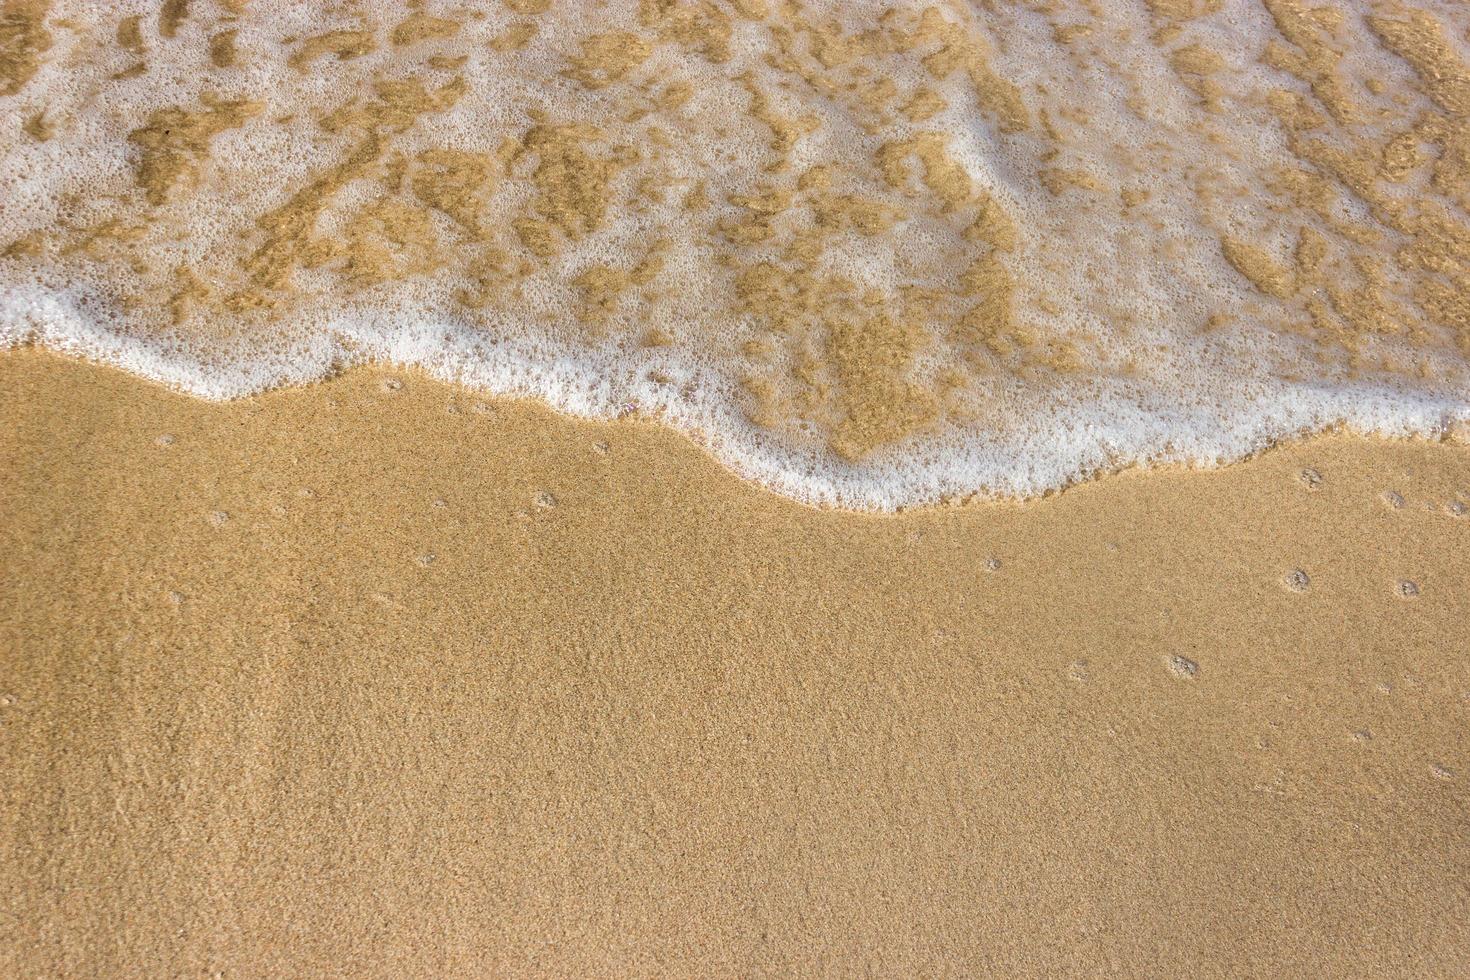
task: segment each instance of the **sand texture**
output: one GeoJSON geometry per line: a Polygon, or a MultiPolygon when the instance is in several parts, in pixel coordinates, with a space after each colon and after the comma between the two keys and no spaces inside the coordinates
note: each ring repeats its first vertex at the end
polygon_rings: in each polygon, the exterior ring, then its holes
{"type": "Polygon", "coordinates": [[[209,404],[112,370],[25,349],[0,358],[0,973],[9,976],[627,976],[838,975],[1465,976],[1470,970],[1470,498],[1470,446],[1326,436],[1214,472],[1127,472],[1024,505],[974,505],[883,516],[812,510],[737,480],[686,440],[647,422],[575,422],[530,403],[490,402],[418,375],[371,370],[231,404],[209,404]]]}

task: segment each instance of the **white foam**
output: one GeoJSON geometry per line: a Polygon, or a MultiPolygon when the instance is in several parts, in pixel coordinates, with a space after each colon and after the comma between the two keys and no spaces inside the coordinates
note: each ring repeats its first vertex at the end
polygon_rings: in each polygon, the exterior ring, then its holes
{"type": "MultiPolygon", "coordinates": [[[[0,259],[0,347],[32,342],[113,364],[208,399],[238,398],[367,362],[409,365],[489,393],[536,397],[577,416],[650,415],[692,436],[736,473],[809,503],[886,510],[972,495],[1031,496],[1122,466],[1176,461],[1208,466],[1244,457],[1277,440],[1340,425],[1385,436],[1436,435],[1470,416],[1466,349],[1413,305],[1414,276],[1391,261],[1404,235],[1377,225],[1372,207],[1337,187],[1339,217],[1379,230],[1378,250],[1332,239],[1343,270],[1364,257],[1383,259],[1381,293],[1414,319],[1415,335],[1359,337],[1356,367],[1343,349],[1305,339],[1306,306],[1334,283],[1303,287],[1286,299],[1259,291],[1223,257],[1222,237],[1243,239],[1289,265],[1301,227],[1336,232],[1273,188],[1274,173],[1304,167],[1264,100],[1272,88],[1311,94],[1304,82],[1261,63],[1260,51],[1283,42],[1264,11],[1234,2],[1165,36],[1144,9],[1107,7],[1080,40],[1065,44],[1042,13],[1007,9],[979,17],[951,4],[942,16],[984,45],[991,69],[1024,97],[1030,126],[1008,127],[960,68],[939,79],[923,64],[934,40],[828,67],[813,55],[806,26],[735,20],[726,61],[638,19],[638,4],[555,4],[524,51],[497,54],[489,40],[523,18],[498,7],[464,20],[458,36],[396,50],[385,40],[404,9],[387,3],[356,16],[285,2],[252,2],[240,18],[199,9],[168,39],[145,4],[104,8],[76,1],[53,4],[40,71],[16,95],[0,98],[0,247],[39,232],[43,245],[0,259]],[[896,381],[915,384],[939,408],[931,421],[852,460],[833,452],[830,440],[851,407],[831,349],[831,319],[776,329],[736,301],[734,266],[784,262],[795,232],[816,227],[799,176],[813,165],[835,166],[834,186],[902,213],[889,233],[829,232],[816,277],[843,277],[881,298],[856,305],[911,325],[922,337],[896,381]],[[412,203],[433,235],[433,269],[363,289],[340,263],[297,267],[274,315],[261,317],[213,304],[173,325],[163,311],[184,266],[219,297],[241,287],[243,262],[263,243],[257,220],[346,158],[364,132],[328,132],[318,122],[327,112],[373,100],[375,81],[418,78],[432,92],[462,76],[469,90],[453,105],[386,134],[377,168],[338,187],[311,226],[317,241],[340,242],[382,200],[412,203]],[[578,236],[558,230],[556,256],[532,256],[511,228],[515,218],[538,217],[535,151],[503,156],[479,206],[489,241],[467,239],[453,214],[424,209],[392,164],[443,147],[495,156],[504,141],[522,139],[535,123],[597,125],[585,152],[622,161],[607,188],[608,213],[578,236]],[[873,162],[882,144],[942,132],[950,158],[1021,230],[1014,250],[995,253],[1016,281],[1013,322],[1031,343],[1025,356],[999,354],[958,333],[956,282],[986,247],[963,237],[978,204],[944,208],[914,158],[906,185],[890,188],[873,162]],[[258,99],[259,113],[214,135],[162,206],[149,206],[137,181],[139,148],[127,138],[161,108],[200,109],[208,100],[258,99]],[[563,75],[588,35],[637,32],[653,53],[618,83],[589,91],[563,75]],[[659,241],[665,264],[650,284],[627,288],[605,316],[588,315],[575,279],[598,265],[629,273],[659,241]],[[304,73],[288,64],[303,38],[334,29],[371,29],[378,49],[347,61],[323,55],[304,73]],[[455,303],[489,249],[535,267],[476,309],[455,303]],[[1222,56],[1215,112],[1170,68],[1169,53],[1200,43],[1222,56]],[[768,240],[734,244],[725,228],[752,215],[735,196],[794,193],[768,240]],[[769,124],[749,116],[752,84],[780,116],[818,120],[779,159],[769,124]],[[933,119],[911,122],[896,108],[925,86],[948,103],[933,119]],[[121,16],[144,14],[145,55],[123,52],[112,39],[121,16]],[[210,66],[208,37],[236,29],[237,67],[210,66]],[[924,319],[903,311],[911,286],[946,294],[924,319]],[[758,425],[748,383],[754,376],[780,393],[758,425]],[[684,108],[657,108],[654,95],[676,80],[692,86],[684,108]],[[895,85],[887,106],[874,111],[861,94],[883,78],[895,85]],[[44,109],[54,135],[39,142],[20,125],[44,109]],[[711,207],[690,213],[679,202],[702,183],[711,207]],[[142,57],[149,69],[136,79],[107,80],[142,57]],[[1082,175],[1081,184],[1048,188],[1049,171],[1082,175]],[[782,47],[810,77],[777,70],[782,47]],[[432,55],[467,57],[463,66],[428,68],[432,55]],[[641,344],[650,327],[666,333],[672,345],[641,344]],[[741,353],[752,339],[773,348],[767,356],[741,353]]],[[[1339,143],[1382,137],[1434,107],[1408,68],[1369,37],[1361,4],[1347,4],[1339,42],[1355,72],[1395,79],[1394,93],[1355,92],[1386,115],[1312,134],[1339,143]]],[[[876,9],[811,3],[804,25],[843,24],[849,39],[880,27],[876,9]]],[[[375,232],[396,263],[413,258],[392,228],[375,232]]],[[[1433,13],[1464,36],[1464,10],[1435,4],[1433,13]]],[[[913,30],[920,6],[899,4],[896,23],[913,30]]],[[[1385,194],[1428,195],[1422,175],[1385,194]]],[[[457,16],[456,6],[428,3],[428,13],[457,16]]]]}

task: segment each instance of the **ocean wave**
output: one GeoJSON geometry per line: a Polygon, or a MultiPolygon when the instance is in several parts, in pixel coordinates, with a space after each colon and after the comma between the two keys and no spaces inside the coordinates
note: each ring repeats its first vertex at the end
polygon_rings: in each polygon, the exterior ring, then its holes
{"type": "Polygon", "coordinates": [[[330,9],[275,2],[108,5],[28,0],[7,8],[0,92],[0,346],[33,342],[110,363],[208,399],[237,398],[370,362],[410,365],[486,392],[535,397],[578,416],[652,416],[689,434],[737,473],[809,503],[884,510],[976,495],[1028,497],[1131,464],[1238,460],[1279,439],[1338,425],[1385,435],[1437,435],[1470,418],[1470,16],[1450,3],[1365,3],[1313,9],[1291,0],[1058,5],[1051,13],[1004,4],[613,3],[602,7],[540,0],[330,9]]]}

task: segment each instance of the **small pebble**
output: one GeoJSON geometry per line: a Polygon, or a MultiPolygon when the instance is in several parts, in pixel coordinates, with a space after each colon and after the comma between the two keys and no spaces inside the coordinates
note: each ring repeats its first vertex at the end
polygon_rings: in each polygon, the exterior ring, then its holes
{"type": "Polygon", "coordinates": [[[1310,579],[1306,572],[1300,569],[1294,569],[1283,575],[1283,581],[1287,588],[1295,592],[1304,592],[1308,590],[1310,583],[1310,579]]]}
{"type": "Polygon", "coordinates": [[[437,498],[431,503],[434,508],[442,509],[447,507],[447,501],[442,498],[437,498]]]}
{"type": "Polygon", "coordinates": [[[1446,505],[1446,509],[1452,516],[1459,517],[1463,517],[1470,512],[1470,507],[1462,501],[1456,500],[1446,505]]]}
{"type": "Polygon", "coordinates": [[[393,392],[400,390],[402,386],[401,380],[393,378],[383,380],[382,385],[383,390],[393,392]]]}
{"type": "Polygon", "coordinates": [[[558,502],[555,496],[549,492],[544,490],[536,493],[533,499],[536,506],[542,509],[551,509],[556,507],[558,502]]]}
{"type": "Polygon", "coordinates": [[[1398,584],[1397,589],[1398,593],[1405,598],[1414,598],[1420,596],[1420,587],[1414,582],[1410,580],[1401,580],[1398,584]]]}
{"type": "Polygon", "coordinates": [[[1304,485],[1310,490],[1314,491],[1320,488],[1323,482],[1323,478],[1320,472],[1313,468],[1308,467],[1301,470],[1299,478],[1304,485]]]}
{"type": "Polygon", "coordinates": [[[1386,505],[1394,509],[1402,509],[1405,505],[1405,499],[1402,495],[1395,491],[1390,490],[1382,493],[1382,499],[1386,505]]]}
{"type": "Polygon", "coordinates": [[[1431,763],[1430,766],[1431,771],[1435,777],[1446,780],[1452,779],[1454,775],[1453,771],[1439,763],[1431,763]]]}
{"type": "Polygon", "coordinates": [[[230,516],[227,511],[217,510],[210,513],[207,519],[212,525],[221,526],[229,520],[230,516]]]}
{"type": "Polygon", "coordinates": [[[1359,742],[1367,742],[1372,740],[1373,736],[1370,730],[1366,729],[1363,729],[1352,732],[1352,737],[1359,742]]]}
{"type": "Polygon", "coordinates": [[[1001,560],[995,557],[990,557],[985,560],[984,565],[987,571],[995,572],[1001,569],[1002,565],[1001,560]]]}
{"type": "Polygon", "coordinates": [[[605,455],[610,452],[610,446],[608,442],[604,441],[595,441],[592,445],[593,450],[599,454],[605,455]]]}
{"type": "Polygon", "coordinates": [[[419,556],[417,559],[418,564],[424,567],[427,567],[435,562],[437,558],[436,554],[430,553],[419,556]]]}
{"type": "Polygon", "coordinates": [[[1171,655],[1168,663],[1170,670],[1178,677],[1182,679],[1191,679],[1197,676],[1199,669],[1198,663],[1181,655],[1171,655]]]}
{"type": "Polygon", "coordinates": [[[155,440],[155,444],[161,447],[167,447],[173,445],[176,440],[172,434],[165,434],[158,436],[155,440]]]}

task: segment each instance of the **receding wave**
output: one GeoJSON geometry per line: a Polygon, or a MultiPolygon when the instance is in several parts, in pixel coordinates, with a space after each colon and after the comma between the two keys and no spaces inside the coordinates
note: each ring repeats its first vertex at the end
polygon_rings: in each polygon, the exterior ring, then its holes
{"type": "Polygon", "coordinates": [[[1339,423],[1386,435],[1434,434],[1470,417],[1470,9],[1447,1],[1310,4],[1291,0],[859,3],[780,0],[307,4],[261,0],[168,0],[160,4],[5,0],[0,40],[0,346],[34,342],[108,361],[207,398],[232,398],[374,360],[408,364],[486,391],[530,395],[582,415],[650,414],[691,434],[738,473],[808,502],[885,509],[973,494],[1032,495],[1129,462],[1231,460],[1284,437],[1339,423]]]}

